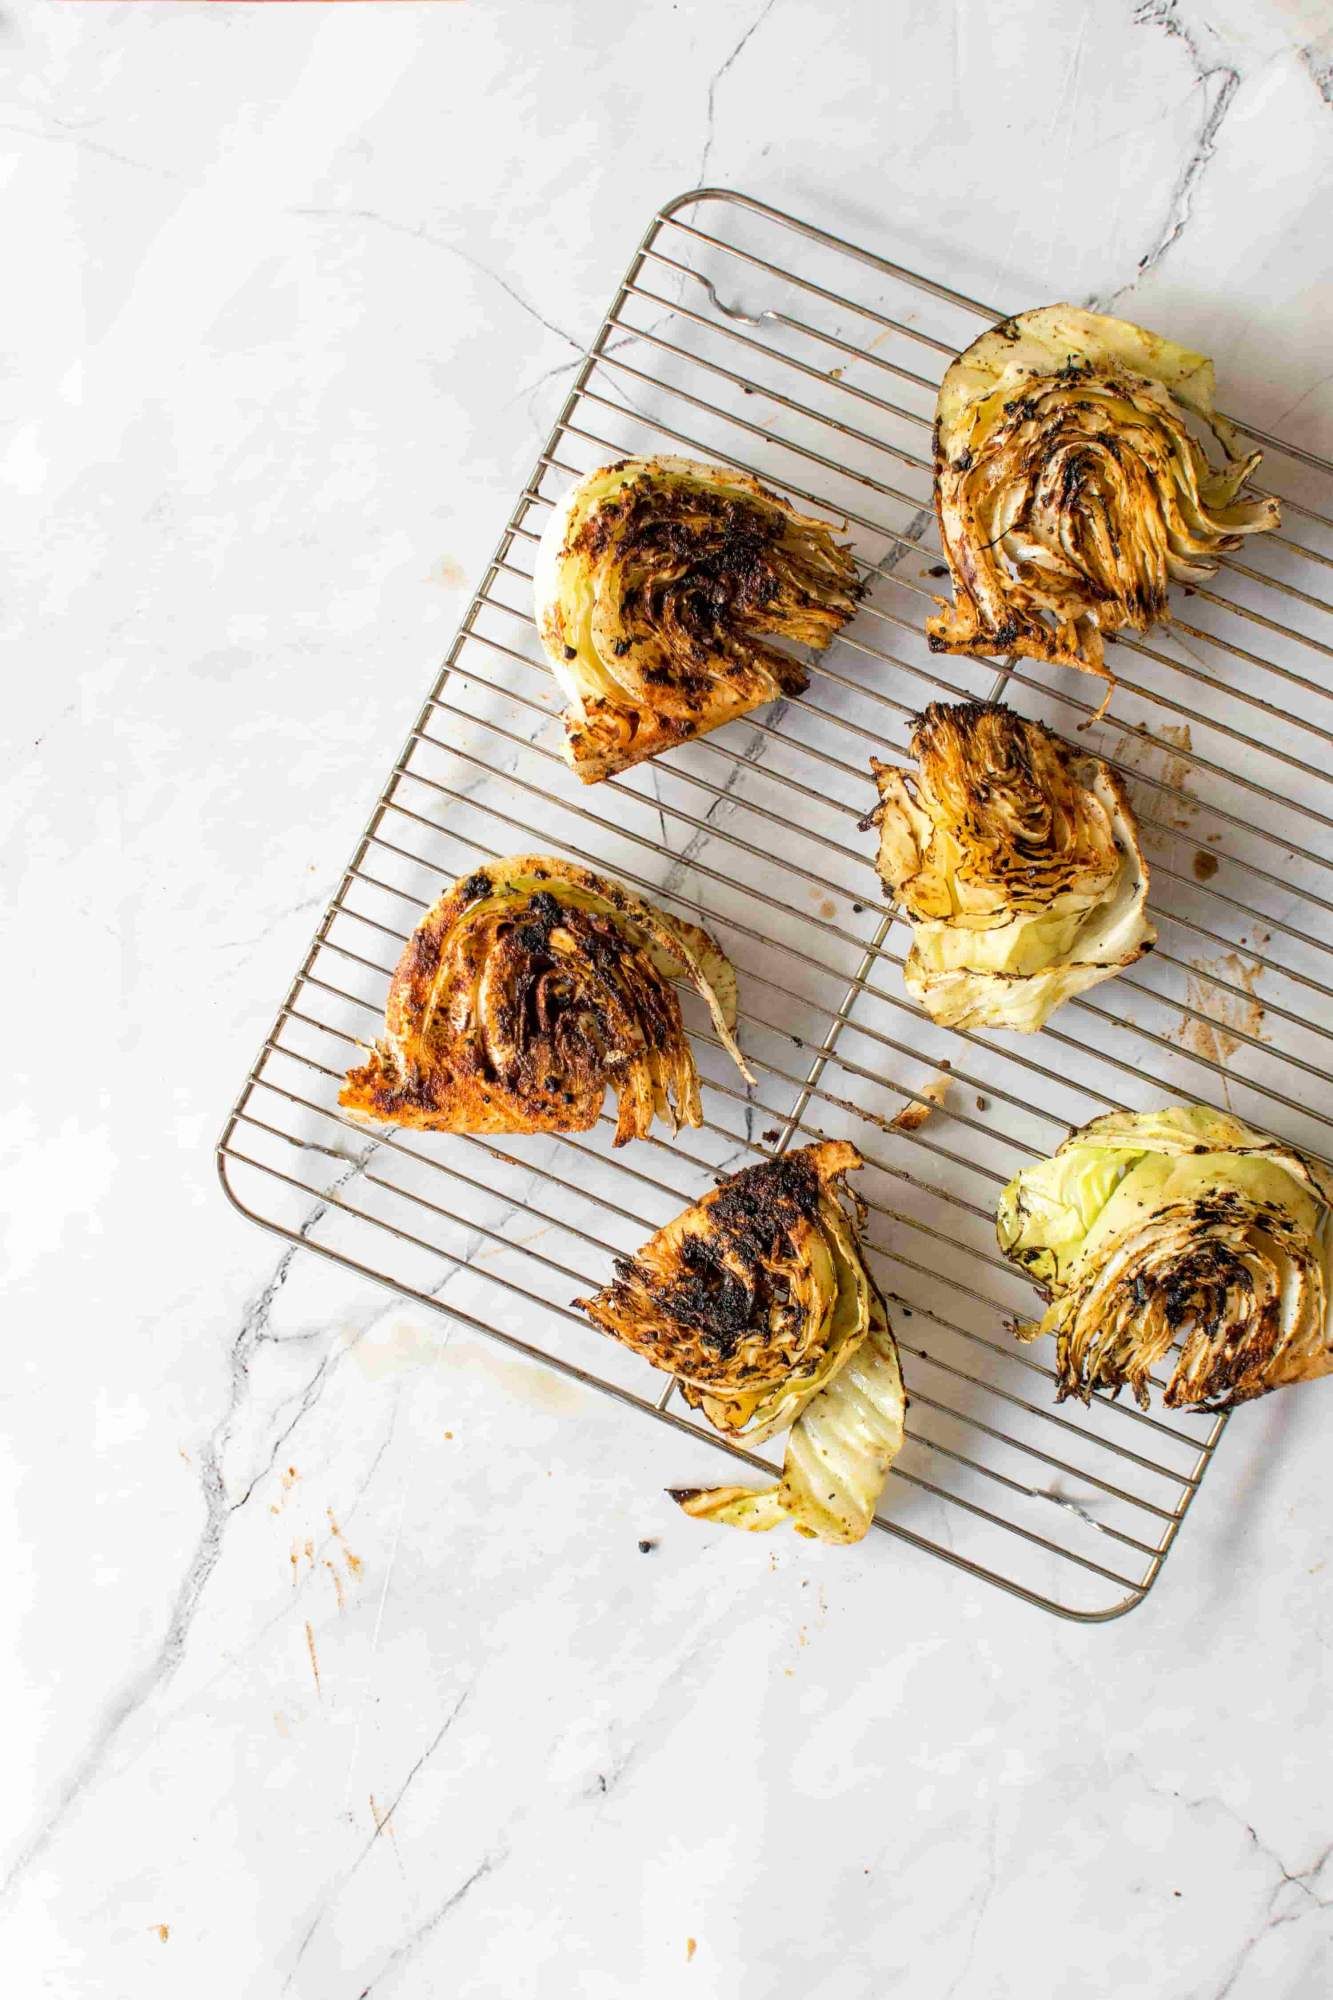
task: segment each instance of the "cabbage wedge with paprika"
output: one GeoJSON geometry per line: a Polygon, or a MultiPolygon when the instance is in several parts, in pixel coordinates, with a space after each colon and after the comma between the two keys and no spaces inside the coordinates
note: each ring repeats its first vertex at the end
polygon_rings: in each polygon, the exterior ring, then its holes
{"type": "Polygon", "coordinates": [[[703,1123],[698,1076],[673,979],[686,979],[706,1003],[719,1039],[747,1080],[751,1080],[734,1038],[738,987],[730,963],[706,931],[667,915],[614,880],[550,855],[528,855],[481,863],[436,901],[407,942],[389,990],[384,1036],[346,1079],[338,1102],[357,1115],[420,1129],[477,1133],[577,1132],[596,1125],[608,1088],[617,1095],[615,1145],[646,1135],[658,1116],[674,1131],[703,1123]]]}

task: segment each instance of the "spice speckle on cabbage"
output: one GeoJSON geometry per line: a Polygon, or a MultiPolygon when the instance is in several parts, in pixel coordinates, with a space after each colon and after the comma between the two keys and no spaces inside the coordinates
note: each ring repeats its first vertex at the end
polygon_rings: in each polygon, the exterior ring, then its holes
{"type": "Polygon", "coordinates": [[[1021,1339],[1055,1334],[1059,1399],[1129,1386],[1141,1407],[1148,1407],[1150,1374],[1173,1356],[1163,1398],[1167,1406],[1224,1409],[1288,1384],[1333,1373],[1333,1334],[1329,1322],[1329,1259],[1333,1168],[1227,1114],[1198,1106],[1106,1115],[1076,1132],[1050,1158],[1022,1169],[1003,1191],[996,1214],[999,1247],[1042,1287],[1051,1302],[1042,1319],[1017,1324],[1021,1339]]]}
{"type": "Polygon", "coordinates": [[[935,704],[918,719],[911,741],[915,772],[871,760],[881,802],[867,823],[879,828],[878,873],[914,929],[904,983],[937,1023],[956,1028],[997,1027],[1033,1033],[1062,1001],[1113,976],[1152,947],[1156,935],[1145,913],[1148,872],[1125,791],[1109,766],[999,704],[935,704]]]}
{"type": "Polygon", "coordinates": [[[854,1146],[826,1140],[744,1169],[660,1229],[634,1256],[619,1262],[614,1280],[592,1298],[577,1301],[599,1327],[677,1378],[685,1398],[725,1435],[755,1444],[789,1428],[782,1479],[768,1488],[676,1489],[674,1496],[688,1514],[746,1529],[765,1531],[787,1521],[802,1534],[829,1542],[855,1542],[867,1532],[893,1460],[901,1447],[906,1403],[897,1351],[883,1301],[865,1265],[858,1238],[859,1207],[845,1186],[845,1175],[864,1164],[854,1146]]]}
{"type": "Polygon", "coordinates": [[[939,392],[935,431],[936,506],[955,599],[926,622],[932,650],[969,654],[1010,653],[1085,669],[1114,683],[1104,660],[1103,637],[1125,628],[1140,632],[1167,615],[1168,585],[1203,581],[1215,573],[1217,553],[1238,547],[1242,537],[1278,526],[1281,512],[1273,497],[1240,497],[1261,456],[1241,453],[1234,430],[1215,412],[1213,362],[1129,322],[1061,304],[1023,313],[982,335],[948,368],[939,392]],[[1214,439],[1223,463],[1214,466],[1189,427],[1191,418],[1214,439]]]}
{"type": "Polygon", "coordinates": [[[852,614],[861,592],[852,558],[824,521],[800,515],[783,499],[746,474],[674,456],[624,459],[586,474],[557,507],[542,536],[534,573],[535,616],[547,659],[567,698],[564,752],[579,779],[593,783],[774,700],[804,692],[809,678],[798,660],[768,641],[776,639],[822,650],[852,614]]]}

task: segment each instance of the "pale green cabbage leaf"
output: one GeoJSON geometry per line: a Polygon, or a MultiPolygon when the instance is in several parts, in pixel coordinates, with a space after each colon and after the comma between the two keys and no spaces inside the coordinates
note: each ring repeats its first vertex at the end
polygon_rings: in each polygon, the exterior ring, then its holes
{"type": "Polygon", "coordinates": [[[1056,1335],[1059,1398],[1128,1386],[1146,1408],[1150,1375],[1176,1349],[1163,1400],[1170,1406],[1226,1408],[1283,1385],[1333,1372],[1333,1334],[1329,1323],[1332,1169],[1313,1157],[1218,1111],[1198,1106],[1108,1115],[1075,1132],[1051,1158],[1021,1170],[1002,1192],[997,1213],[998,1244],[1046,1291],[1051,1303],[1041,1320],[1018,1323],[1020,1338],[1056,1335]]]}
{"type": "Polygon", "coordinates": [[[1129,801],[1110,767],[998,703],[936,704],[919,717],[911,742],[915,772],[871,760],[881,802],[869,821],[880,829],[878,872],[912,926],[912,946],[903,971],[907,989],[939,1024],[957,1028],[999,1027],[1025,1033],[1039,1030],[1059,1004],[1113,976],[1152,947],[1156,934],[1146,914],[1149,873],[1129,801]]]}
{"type": "Polygon", "coordinates": [[[883,1301],[876,1291],[872,1296],[867,1337],[829,1382],[811,1399],[788,1434],[781,1482],[761,1489],[736,1485],[707,1489],[673,1489],[673,1496],[689,1516],[752,1531],[765,1531],[788,1523],[802,1536],[830,1543],[852,1543],[864,1537],[872,1522],[892,1465],[902,1449],[907,1402],[897,1347],[883,1301]]]}

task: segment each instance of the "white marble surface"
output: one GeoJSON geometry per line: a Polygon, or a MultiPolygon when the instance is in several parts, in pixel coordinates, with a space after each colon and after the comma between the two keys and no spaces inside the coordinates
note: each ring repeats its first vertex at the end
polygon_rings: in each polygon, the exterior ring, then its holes
{"type": "Polygon", "coordinates": [[[1256,416],[1331,447],[1325,271],[1332,45],[1322,0],[1087,6],[645,0],[461,0],[461,5],[7,7],[1,26],[5,541],[8,1103],[0,1121],[7,1243],[4,1990],[19,2000],[695,1995],[698,2000],[975,2000],[1315,2000],[1333,1985],[1327,1389],[1271,1401],[1236,1422],[1160,1587],[1139,1612],[1106,1628],[1067,1627],[883,1538],[844,1554],[696,1533],[659,1498],[681,1467],[673,1436],[262,1235],[226,1208],[211,1142],[630,248],[658,201],[702,179],[743,187],[1007,303],[1095,295],[1210,346],[1256,416]]]}

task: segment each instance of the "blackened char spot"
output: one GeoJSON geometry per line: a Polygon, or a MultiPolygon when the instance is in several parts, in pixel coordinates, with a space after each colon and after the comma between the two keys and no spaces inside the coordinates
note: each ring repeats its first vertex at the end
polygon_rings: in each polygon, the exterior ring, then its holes
{"type": "Polygon", "coordinates": [[[681,1275],[662,1291],[660,1302],[677,1322],[698,1329],[703,1346],[729,1356],[752,1321],[756,1291],[723,1263],[714,1238],[688,1234],[680,1248],[681,1275]]]}
{"type": "Polygon", "coordinates": [[[654,1282],[633,1259],[616,1273],[644,1280],[661,1315],[698,1332],[703,1347],[730,1360],[747,1332],[767,1330],[771,1309],[788,1304],[790,1294],[785,1278],[771,1266],[792,1256],[791,1229],[799,1221],[816,1217],[821,1181],[807,1159],[798,1153],[745,1169],[720,1188],[708,1207],[708,1234],[689,1233],[680,1245],[678,1274],[666,1283],[654,1282]]]}
{"type": "Polygon", "coordinates": [[[562,921],[562,910],[558,899],[549,891],[544,890],[536,893],[530,898],[522,921],[514,933],[519,944],[528,952],[535,955],[545,952],[549,943],[551,931],[562,921]]]}

